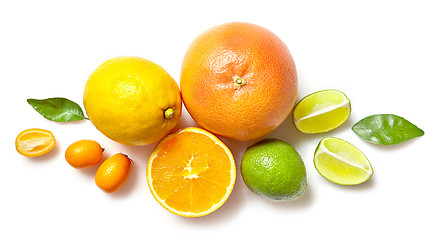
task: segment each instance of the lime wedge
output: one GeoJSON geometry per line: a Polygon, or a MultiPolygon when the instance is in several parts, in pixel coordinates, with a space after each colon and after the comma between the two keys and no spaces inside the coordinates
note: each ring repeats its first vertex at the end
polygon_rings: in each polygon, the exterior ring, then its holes
{"type": "Polygon", "coordinates": [[[373,174],[372,166],[366,157],[361,151],[351,144],[341,139],[332,137],[327,137],[322,139],[315,150],[314,161],[315,167],[320,174],[328,180],[341,185],[356,185],[367,181],[373,174]]]}
{"type": "Polygon", "coordinates": [[[304,133],[323,133],[335,129],[341,125],[349,118],[351,111],[351,105],[349,100],[345,94],[337,90],[325,90],[316,92],[309,95],[300,100],[296,105],[293,112],[293,122],[298,130],[304,133]]]}

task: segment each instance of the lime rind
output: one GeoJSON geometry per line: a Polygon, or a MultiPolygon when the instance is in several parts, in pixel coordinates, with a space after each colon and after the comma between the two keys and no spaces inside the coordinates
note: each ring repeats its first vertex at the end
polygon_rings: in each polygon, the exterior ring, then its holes
{"type": "Polygon", "coordinates": [[[285,142],[277,139],[263,139],[247,148],[241,160],[241,176],[246,186],[253,192],[259,196],[270,201],[279,202],[296,200],[301,198],[305,194],[307,186],[307,179],[306,168],[302,159],[298,152],[292,146],[285,142]]]}
{"type": "Polygon", "coordinates": [[[338,138],[330,137],[322,138],[315,151],[314,158],[314,165],[319,174],[328,180],[337,184],[344,185],[357,185],[367,181],[373,174],[373,169],[368,159],[362,152],[349,142],[338,138]],[[332,149],[332,147],[326,146],[326,142],[332,145],[336,145],[336,149],[332,149]],[[333,152],[339,150],[338,152],[333,152]]]}
{"type": "Polygon", "coordinates": [[[312,134],[328,132],[339,127],[347,121],[351,113],[351,103],[347,96],[343,92],[332,89],[315,92],[308,95],[301,99],[296,105],[293,112],[293,122],[295,126],[300,132],[312,134]]]}

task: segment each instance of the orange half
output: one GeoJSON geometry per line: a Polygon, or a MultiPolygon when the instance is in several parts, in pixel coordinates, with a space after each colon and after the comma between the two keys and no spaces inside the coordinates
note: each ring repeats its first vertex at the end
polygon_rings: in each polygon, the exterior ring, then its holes
{"type": "Polygon", "coordinates": [[[35,128],[25,130],[18,135],[15,141],[16,150],[22,155],[29,157],[36,157],[45,154],[50,151],[55,147],[56,143],[55,139],[51,131],[35,128]]]}
{"type": "Polygon", "coordinates": [[[149,159],[146,172],[148,184],[151,191],[156,200],[167,210],[177,215],[187,217],[200,217],[211,213],[219,208],[227,200],[233,189],[235,182],[236,174],[234,158],[230,150],[218,137],[207,131],[199,128],[189,127],[168,135],[159,142],[153,151],[149,159]]]}

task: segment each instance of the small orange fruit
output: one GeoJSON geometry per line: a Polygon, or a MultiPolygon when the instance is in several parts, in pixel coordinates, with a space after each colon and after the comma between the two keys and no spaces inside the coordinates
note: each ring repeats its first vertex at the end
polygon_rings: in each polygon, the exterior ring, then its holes
{"type": "Polygon", "coordinates": [[[121,153],[117,153],[104,161],[99,167],[95,175],[95,182],[98,187],[104,191],[108,193],[112,193],[117,191],[122,188],[126,181],[127,181],[131,166],[132,162],[128,157],[128,156],[121,153]]]}
{"type": "Polygon", "coordinates": [[[67,149],[65,153],[65,159],[72,167],[80,169],[84,169],[92,167],[99,163],[102,160],[103,150],[99,143],[95,141],[91,140],[79,140],[79,141],[72,143],[67,149]]]}
{"type": "Polygon", "coordinates": [[[213,27],[196,38],[186,52],[182,65],[180,84],[183,101],[189,113],[199,125],[216,134],[238,140],[250,140],[262,137],[277,128],[287,117],[291,112],[297,96],[297,74],[295,64],[291,54],[286,45],[272,32],[260,26],[248,23],[233,22],[213,27]]]}
{"type": "Polygon", "coordinates": [[[231,193],[235,182],[236,173],[234,159],[230,150],[221,140],[211,133],[205,130],[193,127],[189,127],[172,134],[168,135],[160,141],[153,151],[149,159],[146,172],[148,184],[153,196],[167,210],[177,215],[187,217],[200,217],[211,213],[223,205],[231,193]]]}
{"type": "Polygon", "coordinates": [[[50,131],[42,129],[36,128],[31,128],[33,129],[28,129],[21,132],[17,137],[15,141],[16,150],[22,155],[29,157],[35,157],[40,156],[49,152],[55,147],[56,143],[54,135],[50,131]]]}

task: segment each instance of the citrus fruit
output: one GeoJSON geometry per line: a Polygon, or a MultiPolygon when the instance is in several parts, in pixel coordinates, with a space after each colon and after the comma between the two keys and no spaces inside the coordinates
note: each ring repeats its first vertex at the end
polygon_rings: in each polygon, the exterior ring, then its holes
{"type": "Polygon", "coordinates": [[[351,113],[351,105],[349,100],[345,94],[337,90],[325,90],[316,92],[309,95],[300,100],[296,105],[293,112],[293,123],[299,131],[306,133],[320,133],[332,130],[343,124],[349,117],[351,113]]]}
{"type": "Polygon", "coordinates": [[[351,144],[341,139],[332,137],[326,137],[321,140],[316,149],[314,157],[314,163],[315,167],[320,174],[328,180],[341,185],[354,185],[362,183],[368,180],[373,174],[373,170],[369,161],[361,151],[351,144]]]}
{"type": "Polygon", "coordinates": [[[285,142],[277,139],[264,139],[247,148],[242,158],[241,165],[241,172],[243,180],[249,189],[263,198],[273,201],[287,201],[299,199],[303,196],[306,190],[307,182],[306,171],[304,163],[297,151],[292,146],[285,142]]]}
{"type": "Polygon", "coordinates": [[[37,157],[47,153],[53,149],[56,145],[56,141],[54,135],[50,131],[43,129],[36,128],[32,128],[23,131],[18,135],[15,141],[16,150],[22,155],[28,157],[37,157]]]}
{"type": "Polygon", "coordinates": [[[122,188],[127,180],[129,175],[132,162],[128,157],[128,156],[121,153],[117,153],[105,160],[99,167],[95,175],[95,182],[98,187],[104,191],[108,193],[112,193],[117,191],[122,188]]]}
{"type": "Polygon", "coordinates": [[[236,173],[234,159],[230,150],[221,140],[211,133],[205,130],[193,127],[189,127],[167,136],[160,141],[153,151],[149,159],[146,172],[148,184],[152,194],[160,205],[172,213],[180,216],[189,217],[200,217],[211,213],[223,205],[231,193],[235,182],[236,173]]]}
{"type": "Polygon", "coordinates": [[[72,167],[80,169],[85,169],[94,166],[100,162],[103,154],[103,150],[99,143],[95,141],[91,140],[80,140],[73,143],[66,149],[65,154],[65,159],[72,167]]]}
{"type": "Polygon", "coordinates": [[[145,145],[158,141],[163,137],[175,126],[179,119],[181,114],[181,101],[180,92],[177,84],[171,76],[162,68],[156,64],[148,60],[137,57],[119,57],[108,60],[96,69],[90,76],[86,84],[83,101],[86,112],[89,118],[98,130],[111,139],[120,143],[128,145],[145,145]]]}
{"type": "Polygon", "coordinates": [[[198,36],[189,47],[183,59],[180,84],[183,100],[188,111],[194,120],[202,127],[216,134],[238,140],[252,140],[263,136],[271,132],[283,122],[290,113],[295,102],[297,94],[297,75],[294,61],[286,45],[272,32],[260,26],[248,23],[233,22],[217,26],[210,29],[198,36]]]}

